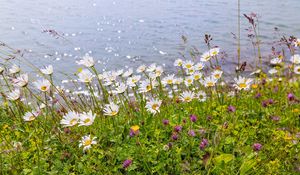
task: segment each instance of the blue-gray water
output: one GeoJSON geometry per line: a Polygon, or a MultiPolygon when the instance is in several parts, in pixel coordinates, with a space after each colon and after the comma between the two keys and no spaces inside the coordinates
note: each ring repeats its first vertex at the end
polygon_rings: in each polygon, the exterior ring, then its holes
{"type": "MultiPolygon", "coordinates": [[[[181,35],[187,36],[190,43],[197,46],[202,51],[206,50],[203,41],[204,34],[209,33],[214,37],[213,44],[217,45],[228,53],[228,63],[236,57],[236,45],[231,33],[237,33],[237,0],[114,0],[0,0],[0,41],[4,42],[15,48],[28,50],[25,56],[38,66],[53,64],[56,70],[67,72],[76,72],[75,61],[88,52],[99,62],[98,68],[118,69],[127,66],[136,66],[142,63],[148,63],[157,62],[162,64],[171,65],[175,59],[179,56],[178,52],[183,50],[181,35]],[[54,29],[65,38],[57,39],[41,31],[47,29],[54,29]]],[[[300,36],[300,0],[241,0],[241,14],[253,12],[260,14],[260,32],[263,40],[269,42],[274,39],[274,27],[278,27],[280,31],[289,35],[300,36]]],[[[243,59],[248,58],[247,54],[251,54],[251,45],[247,38],[245,30],[248,26],[247,20],[242,16],[242,49],[243,59]]],[[[264,45],[266,51],[270,50],[270,45],[264,45]]]]}

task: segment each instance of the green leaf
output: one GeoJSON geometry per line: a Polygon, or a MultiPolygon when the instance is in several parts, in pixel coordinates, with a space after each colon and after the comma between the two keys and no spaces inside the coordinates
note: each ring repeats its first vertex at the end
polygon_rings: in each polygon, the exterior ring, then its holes
{"type": "Polygon", "coordinates": [[[229,162],[234,159],[234,156],[231,154],[222,154],[214,158],[214,160],[215,164],[219,165],[220,164],[224,161],[225,164],[229,162]]]}

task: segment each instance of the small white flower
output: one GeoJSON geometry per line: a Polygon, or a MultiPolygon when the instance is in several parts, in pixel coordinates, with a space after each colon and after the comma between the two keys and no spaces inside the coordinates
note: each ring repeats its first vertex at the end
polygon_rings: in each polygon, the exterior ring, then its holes
{"type": "Polygon", "coordinates": [[[181,101],[186,102],[191,102],[195,97],[195,96],[194,92],[190,91],[184,91],[180,96],[181,101]]]}
{"type": "Polygon", "coordinates": [[[112,102],[110,104],[106,104],[103,110],[104,114],[104,115],[113,116],[117,115],[119,111],[119,106],[112,102]]]}
{"type": "Polygon", "coordinates": [[[113,71],[112,72],[112,73],[114,77],[117,77],[123,74],[124,70],[123,72],[123,69],[119,69],[121,70],[113,71]]]}
{"type": "Polygon", "coordinates": [[[207,52],[204,52],[201,56],[200,60],[203,62],[206,62],[210,60],[211,58],[211,53],[209,51],[205,51],[207,52]]]}
{"type": "Polygon", "coordinates": [[[15,101],[19,99],[20,98],[20,94],[21,94],[19,89],[16,89],[12,91],[13,92],[8,93],[7,98],[12,101],[15,101]]]}
{"type": "Polygon", "coordinates": [[[78,123],[80,116],[77,112],[71,111],[69,112],[65,115],[64,115],[62,120],[60,122],[61,125],[64,125],[64,127],[68,127],[76,125],[78,123]]]}
{"type": "Polygon", "coordinates": [[[23,117],[24,121],[28,121],[26,122],[31,121],[32,121],[36,119],[36,118],[39,114],[39,112],[37,111],[33,111],[29,112],[26,112],[24,116],[23,117]]]}
{"type": "Polygon", "coordinates": [[[146,69],[146,65],[142,65],[138,67],[136,71],[137,73],[141,73],[145,71],[146,69]]]}
{"type": "Polygon", "coordinates": [[[192,85],[194,81],[194,77],[193,76],[190,76],[186,77],[186,78],[184,82],[186,86],[191,86],[192,85]]]}
{"type": "Polygon", "coordinates": [[[252,72],[252,73],[249,74],[251,75],[257,75],[261,73],[262,71],[260,69],[256,69],[258,70],[252,72]]]}
{"type": "Polygon", "coordinates": [[[148,100],[145,107],[147,110],[148,111],[153,114],[159,113],[160,111],[159,109],[161,105],[162,101],[158,99],[151,99],[149,102],[148,100]]]}
{"type": "Polygon", "coordinates": [[[120,83],[114,92],[114,93],[119,94],[124,93],[127,89],[127,85],[123,83],[120,83]]]}
{"type": "Polygon", "coordinates": [[[273,68],[268,71],[270,75],[271,74],[275,74],[278,73],[277,69],[273,68]]]}
{"type": "Polygon", "coordinates": [[[300,55],[298,54],[296,54],[292,56],[291,57],[290,61],[294,64],[300,64],[300,55]]]}
{"type": "Polygon", "coordinates": [[[219,69],[215,70],[212,72],[212,76],[216,79],[220,79],[223,73],[223,71],[221,70],[217,70],[219,69]]]}
{"type": "Polygon", "coordinates": [[[208,76],[210,77],[205,77],[203,81],[200,82],[206,87],[212,87],[216,85],[214,84],[216,84],[218,79],[217,79],[212,76],[208,76]]]}
{"type": "Polygon", "coordinates": [[[171,75],[169,75],[165,77],[162,79],[162,83],[164,86],[168,85],[172,85],[175,81],[174,75],[175,76],[174,74],[171,75]]]}
{"type": "Polygon", "coordinates": [[[132,75],[133,73],[133,69],[131,68],[129,69],[125,72],[123,73],[122,77],[128,77],[132,75]]]}
{"type": "Polygon", "coordinates": [[[190,60],[187,60],[183,62],[183,68],[188,69],[193,69],[194,64],[195,63],[190,60]]]}
{"type": "Polygon", "coordinates": [[[43,92],[47,92],[50,88],[51,84],[48,80],[44,79],[40,80],[39,80],[35,82],[34,81],[35,86],[41,91],[43,92]]]}
{"type": "Polygon", "coordinates": [[[50,66],[46,66],[44,69],[40,69],[41,72],[46,75],[50,75],[53,74],[53,66],[52,65],[48,65],[50,66]]]}
{"type": "Polygon", "coordinates": [[[252,82],[252,79],[246,78],[239,76],[238,78],[234,78],[235,83],[234,86],[236,89],[240,90],[245,89],[243,90],[247,90],[249,89],[252,82]]]}
{"type": "Polygon", "coordinates": [[[141,79],[141,76],[139,75],[135,75],[133,76],[128,78],[127,81],[127,85],[130,87],[135,87],[140,79],[141,79]]]}
{"type": "Polygon", "coordinates": [[[299,38],[294,41],[294,45],[295,47],[299,47],[300,45],[300,39],[299,38]]]}
{"type": "Polygon", "coordinates": [[[204,64],[203,62],[200,62],[198,63],[194,66],[196,70],[200,71],[201,70],[203,69],[205,65],[204,64]]]}
{"type": "Polygon", "coordinates": [[[157,84],[157,82],[153,80],[151,82],[148,78],[147,80],[141,81],[139,88],[139,90],[142,94],[142,92],[147,92],[152,90],[157,84]]]}
{"type": "Polygon", "coordinates": [[[176,67],[178,67],[182,66],[183,62],[182,59],[176,59],[174,63],[175,68],[176,67]]]}
{"type": "Polygon", "coordinates": [[[25,87],[28,83],[28,74],[21,74],[20,76],[15,79],[12,80],[14,84],[15,85],[19,87],[25,87]]]}
{"type": "Polygon", "coordinates": [[[9,73],[11,74],[14,74],[19,73],[21,69],[20,68],[20,67],[14,64],[15,65],[11,65],[13,66],[9,69],[9,73]]]}
{"type": "Polygon", "coordinates": [[[82,139],[79,144],[79,147],[82,147],[83,145],[83,150],[85,153],[85,151],[90,149],[92,145],[93,145],[97,144],[96,137],[91,138],[90,135],[88,135],[83,137],[82,138],[82,139]]]}
{"type": "Polygon", "coordinates": [[[273,65],[277,65],[281,63],[282,61],[283,60],[277,57],[272,59],[271,58],[270,63],[273,65]]]}
{"type": "Polygon", "coordinates": [[[156,63],[152,63],[146,70],[148,72],[154,72],[156,69],[156,63]]]}
{"type": "Polygon", "coordinates": [[[201,77],[202,79],[202,75],[203,76],[201,72],[195,72],[193,75],[193,77],[195,81],[200,80],[201,77]]]}
{"type": "Polygon", "coordinates": [[[89,113],[85,112],[84,112],[80,114],[79,115],[80,120],[79,122],[79,126],[88,126],[92,125],[96,116],[93,114],[92,115],[92,111],[87,112],[89,113]]]}
{"type": "Polygon", "coordinates": [[[82,70],[79,74],[78,72],[79,81],[86,83],[90,83],[92,81],[93,77],[93,75],[89,70],[86,69],[82,70]]]}
{"type": "Polygon", "coordinates": [[[155,70],[156,77],[162,76],[160,75],[163,73],[163,69],[162,66],[157,66],[155,70]]]}
{"type": "Polygon", "coordinates": [[[295,66],[294,69],[294,73],[296,74],[300,74],[300,66],[295,66]]]}
{"type": "Polygon", "coordinates": [[[87,67],[91,67],[95,65],[95,63],[93,57],[86,55],[82,58],[82,60],[75,62],[79,65],[83,65],[87,67]]]}
{"type": "Polygon", "coordinates": [[[211,56],[215,56],[219,54],[220,50],[219,48],[213,48],[209,50],[211,56]]]}
{"type": "Polygon", "coordinates": [[[205,92],[203,91],[199,91],[196,95],[199,101],[202,102],[206,101],[206,99],[207,97],[205,92]]]}

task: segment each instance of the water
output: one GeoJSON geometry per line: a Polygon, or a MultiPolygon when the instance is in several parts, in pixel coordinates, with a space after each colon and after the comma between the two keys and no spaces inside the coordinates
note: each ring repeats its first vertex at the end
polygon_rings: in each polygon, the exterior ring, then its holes
{"type": "MultiPolygon", "coordinates": [[[[87,53],[94,57],[97,61],[97,67],[101,69],[116,69],[126,67],[136,67],[143,63],[157,62],[164,65],[168,68],[184,49],[181,37],[183,35],[187,36],[190,44],[198,47],[201,52],[206,51],[203,39],[205,33],[210,33],[214,37],[213,44],[220,47],[228,53],[227,62],[232,64],[236,57],[236,45],[231,33],[237,33],[237,2],[233,0],[135,0],[117,0],[113,1],[107,0],[53,0],[49,1],[33,0],[0,0],[0,41],[4,42],[15,48],[26,50],[25,57],[39,67],[50,64],[54,65],[55,70],[67,73],[75,72],[79,66],[74,63],[87,53]],[[57,38],[41,31],[51,29],[58,32],[62,37],[57,38]]],[[[241,13],[257,12],[260,16],[260,33],[264,41],[269,42],[275,40],[274,27],[278,27],[280,31],[288,35],[300,36],[300,0],[263,0],[259,1],[247,0],[241,0],[241,13]]],[[[248,26],[247,20],[242,16],[242,48],[243,60],[251,59],[251,44],[247,38],[247,34],[245,30],[248,26]]],[[[271,52],[271,45],[265,45],[265,52],[271,52]]],[[[229,63],[227,67],[231,68],[229,63]]]]}

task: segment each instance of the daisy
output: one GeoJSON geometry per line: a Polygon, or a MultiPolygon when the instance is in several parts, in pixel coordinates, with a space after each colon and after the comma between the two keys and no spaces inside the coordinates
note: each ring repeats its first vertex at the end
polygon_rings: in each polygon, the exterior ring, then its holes
{"type": "Polygon", "coordinates": [[[277,57],[272,59],[271,58],[270,63],[273,65],[277,65],[281,63],[282,61],[283,60],[277,57]]]}
{"type": "Polygon", "coordinates": [[[123,78],[131,76],[133,73],[133,69],[131,68],[129,69],[123,73],[122,77],[125,77],[123,78]]]}
{"type": "Polygon", "coordinates": [[[37,111],[33,111],[31,112],[26,112],[24,116],[23,117],[24,121],[32,121],[36,119],[36,118],[39,114],[39,112],[37,111]]]}
{"type": "Polygon", "coordinates": [[[93,67],[95,64],[93,57],[89,56],[90,55],[85,55],[82,59],[82,60],[75,62],[79,65],[84,65],[86,67],[93,67]]]}
{"type": "Polygon", "coordinates": [[[14,84],[15,85],[19,87],[23,87],[27,86],[28,82],[28,74],[21,74],[20,76],[15,79],[12,80],[14,84]]]}
{"type": "Polygon", "coordinates": [[[90,149],[92,145],[98,144],[97,143],[97,141],[95,139],[98,137],[94,137],[91,139],[90,135],[85,135],[87,136],[82,137],[82,139],[79,144],[79,147],[83,147],[83,151],[85,152],[85,151],[90,149]]]}
{"type": "Polygon", "coordinates": [[[79,74],[78,72],[79,81],[86,83],[90,83],[92,81],[93,77],[93,75],[89,70],[86,69],[82,70],[79,74]]]}
{"type": "Polygon", "coordinates": [[[217,79],[212,76],[208,76],[210,77],[205,77],[203,81],[201,81],[204,86],[207,87],[211,87],[215,86],[216,83],[218,79],[217,79]]]}
{"type": "Polygon", "coordinates": [[[298,54],[296,54],[292,56],[290,60],[293,64],[300,64],[300,55],[298,54]]]}
{"type": "Polygon", "coordinates": [[[203,62],[200,62],[198,63],[194,66],[196,70],[200,71],[201,70],[203,69],[205,65],[204,64],[203,62]]]}
{"type": "Polygon", "coordinates": [[[203,62],[206,62],[210,60],[211,58],[211,53],[209,51],[205,51],[207,52],[204,52],[201,56],[200,60],[203,62]]]}
{"type": "Polygon", "coordinates": [[[223,73],[223,71],[221,70],[217,70],[219,69],[215,70],[212,72],[212,76],[216,79],[220,79],[223,73]]]}
{"type": "Polygon", "coordinates": [[[194,65],[194,64],[191,60],[187,60],[183,62],[183,68],[188,69],[192,69],[194,65]]]}
{"type": "Polygon", "coordinates": [[[48,80],[44,79],[43,80],[39,80],[35,82],[34,83],[37,88],[41,91],[43,92],[47,92],[50,88],[51,84],[48,80]]]}
{"type": "Polygon", "coordinates": [[[64,115],[62,120],[60,122],[61,125],[64,125],[64,127],[68,127],[76,125],[78,123],[80,116],[77,112],[71,111],[69,112],[65,115],[64,115]]]}
{"type": "Polygon", "coordinates": [[[44,69],[40,69],[41,72],[46,75],[50,75],[53,74],[53,66],[52,65],[48,65],[50,66],[46,66],[44,69]]]}
{"type": "Polygon", "coordinates": [[[174,84],[178,85],[182,83],[183,81],[183,79],[179,77],[180,78],[175,78],[174,83],[174,84]]]}
{"type": "Polygon", "coordinates": [[[173,74],[171,75],[169,75],[165,77],[162,79],[162,83],[164,86],[168,85],[172,85],[174,82],[175,78],[173,77],[176,75],[173,74]]]}
{"type": "Polygon", "coordinates": [[[199,91],[196,95],[199,101],[202,102],[206,101],[206,99],[207,97],[205,92],[203,91],[199,91]]]}
{"type": "Polygon", "coordinates": [[[160,111],[159,109],[161,105],[162,101],[157,99],[151,99],[149,102],[148,100],[145,107],[147,110],[148,111],[153,114],[159,113],[160,111]]]}
{"type": "Polygon", "coordinates": [[[110,104],[106,104],[103,110],[104,114],[104,115],[113,116],[117,115],[119,111],[119,106],[112,102],[110,104]]]}
{"type": "Polygon", "coordinates": [[[195,96],[194,92],[190,91],[184,91],[180,96],[180,100],[184,102],[191,102],[195,97],[195,96]]]}
{"type": "Polygon", "coordinates": [[[244,89],[247,90],[249,89],[252,81],[252,79],[246,78],[239,76],[239,77],[234,79],[235,83],[233,86],[237,89],[240,90],[244,89]]]}
{"type": "Polygon", "coordinates": [[[20,90],[18,89],[13,90],[12,92],[8,93],[7,98],[12,101],[15,101],[19,99],[20,97],[20,90]]]}
{"type": "Polygon", "coordinates": [[[295,66],[294,69],[294,73],[296,74],[300,74],[300,66],[295,66]]]}
{"type": "Polygon", "coordinates": [[[14,74],[19,73],[21,69],[20,68],[20,67],[14,64],[15,65],[11,65],[13,66],[9,69],[9,73],[11,74],[14,74]]]}
{"type": "Polygon", "coordinates": [[[300,39],[296,39],[294,42],[294,46],[297,47],[299,47],[300,45],[300,39]]]}
{"type": "Polygon", "coordinates": [[[157,85],[156,81],[147,79],[148,80],[141,81],[140,85],[139,90],[141,93],[144,92],[148,92],[152,90],[157,85]]]}
{"type": "Polygon", "coordinates": [[[178,67],[182,66],[183,62],[182,59],[176,59],[174,63],[175,68],[176,67],[178,67]]]}
{"type": "Polygon", "coordinates": [[[138,67],[136,71],[137,73],[141,73],[145,71],[146,69],[146,65],[142,65],[138,67]]]}
{"type": "Polygon", "coordinates": [[[202,75],[203,76],[201,72],[195,72],[193,75],[194,80],[196,81],[200,79],[201,77],[202,79],[202,75]]]}
{"type": "Polygon", "coordinates": [[[123,83],[120,83],[114,92],[114,93],[119,94],[124,93],[127,89],[127,85],[123,83]]]}
{"type": "Polygon", "coordinates": [[[154,72],[156,69],[156,65],[157,64],[153,63],[145,70],[148,72],[154,72]]]}
{"type": "Polygon", "coordinates": [[[195,72],[195,68],[193,67],[189,69],[185,69],[186,74],[189,75],[193,75],[195,72]]]}
{"type": "Polygon", "coordinates": [[[162,76],[160,75],[163,73],[163,69],[162,66],[157,66],[155,70],[156,77],[162,76]]]}
{"type": "Polygon", "coordinates": [[[141,76],[139,75],[135,75],[133,76],[128,78],[127,81],[127,85],[130,87],[134,87],[138,84],[135,83],[139,83],[138,82],[141,78],[141,76]]]}
{"type": "Polygon", "coordinates": [[[194,78],[193,76],[188,76],[187,78],[186,76],[185,82],[184,82],[186,86],[191,86],[193,84],[194,78]]]}
{"type": "Polygon", "coordinates": [[[123,74],[124,70],[123,72],[123,69],[119,69],[121,70],[113,71],[112,74],[114,77],[117,77],[123,74]]]}
{"type": "Polygon", "coordinates": [[[213,48],[209,50],[211,56],[215,56],[219,54],[220,50],[219,48],[213,48]]]}
{"type": "Polygon", "coordinates": [[[96,116],[93,114],[92,113],[91,109],[88,113],[86,112],[79,114],[79,120],[80,118],[79,125],[80,126],[88,126],[92,125],[96,116]]]}
{"type": "Polygon", "coordinates": [[[278,73],[277,69],[275,68],[270,69],[269,72],[268,70],[269,74],[274,74],[278,73]]]}

